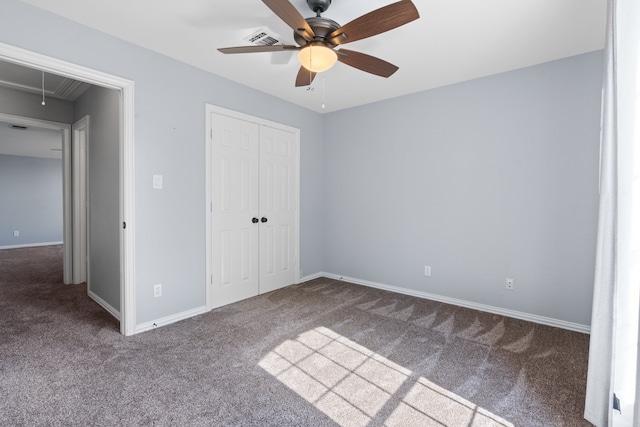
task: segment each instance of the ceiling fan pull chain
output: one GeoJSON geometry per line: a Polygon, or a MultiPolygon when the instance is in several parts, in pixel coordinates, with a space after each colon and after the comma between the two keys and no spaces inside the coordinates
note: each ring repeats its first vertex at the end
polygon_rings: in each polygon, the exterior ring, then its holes
{"type": "Polygon", "coordinates": [[[313,68],[313,50],[310,50],[309,53],[309,85],[311,85],[312,81],[312,73],[311,69],[313,68]]]}
{"type": "Polygon", "coordinates": [[[42,74],[42,100],[41,105],[45,106],[45,86],[44,88],[45,82],[44,84],[45,73],[43,69],[42,74]]]}
{"type": "Polygon", "coordinates": [[[323,77],[322,81],[323,85],[322,86],[322,103],[321,108],[324,109],[325,109],[325,80],[323,77]]]}

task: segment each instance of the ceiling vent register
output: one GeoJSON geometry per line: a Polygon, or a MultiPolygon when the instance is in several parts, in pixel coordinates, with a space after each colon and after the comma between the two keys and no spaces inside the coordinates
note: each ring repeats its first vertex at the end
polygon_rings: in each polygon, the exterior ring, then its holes
{"type": "Polygon", "coordinates": [[[243,38],[243,40],[252,44],[259,46],[266,46],[281,45],[285,44],[281,37],[272,31],[264,28],[260,28],[260,29],[253,33],[243,38]]]}

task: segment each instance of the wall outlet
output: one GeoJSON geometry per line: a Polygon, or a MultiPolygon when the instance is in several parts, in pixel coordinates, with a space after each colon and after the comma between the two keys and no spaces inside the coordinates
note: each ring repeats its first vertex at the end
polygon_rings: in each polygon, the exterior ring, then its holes
{"type": "Polygon", "coordinates": [[[153,288],[154,298],[161,297],[162,295],[162,285],[160,284],[156,284],[153,288]]]}
{"type": "Polygon", "coordinates": [[[13,231],[13,236],[15,237],[19,237],[20,233],[18,230],[14,230],[16,231],[13,231]]]}
{"type": "Polygon", "coordinates": [[[514,290],[514,279],[510,278],[506,278],[505,283],[505,288],[508,290],[514,290]]]}
{"type": "Polygon", "coordinates": [[[427,276],[431,276],[431,266],[426,266],[425,264],[424,271],[424,275],[427,276]]]}

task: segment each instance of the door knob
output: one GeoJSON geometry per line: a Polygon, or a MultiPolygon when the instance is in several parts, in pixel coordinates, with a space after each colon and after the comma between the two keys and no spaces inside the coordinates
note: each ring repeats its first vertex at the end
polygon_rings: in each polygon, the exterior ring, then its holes
{"type": "Polygon", "coordinates": [[[259,220],[257,220],[259,219],[254,217],[252,220],[252,223],[258,223],[259,220]]]}
{"type": "Polygon", "coordinates": [[[261,220],[262,223],[265,223],[269,220],[265,217],[262,217],[261,220]]]}

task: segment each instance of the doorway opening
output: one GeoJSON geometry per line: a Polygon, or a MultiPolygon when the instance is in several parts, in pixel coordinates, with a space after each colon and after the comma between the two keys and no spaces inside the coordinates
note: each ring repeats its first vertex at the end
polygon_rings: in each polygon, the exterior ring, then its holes
{"type": "MultiPolygon", "coordinates": [[[[2,43],[0,43],[0,60],[59,75],[101,87],[118,91],[120,102],[119,157],[119,218],[121,226],[119,235],[120,283],[120,332],[125,335],[133,335],[135,331],[135,314],[134,229],[134,177],[133,148],[134,104],[133,100],[134,85],[132,81],[118,77],[2,43]]],[[[71,209],[71,199],[70,188],[68,188],[68,201],[65,197],[65,209],[71,209]]],[[[71,260],[65,260],[65,266],[70,270],[65,272],[65,276],[72,274],[71,260]]],[[[71,171],[65,168],[65,187],[71,178],[71,171]]],[[[72,244],[72,236],[67,234],[65,228],[65,247],[67,242],[72,244]]],[[[62,132],[70,134],[70,126],[62,132]]],[[[70,142],[70,135],[65,139],[70,142]]],[[[71,230],[72,224],[67,224],[71,230]]]]}

